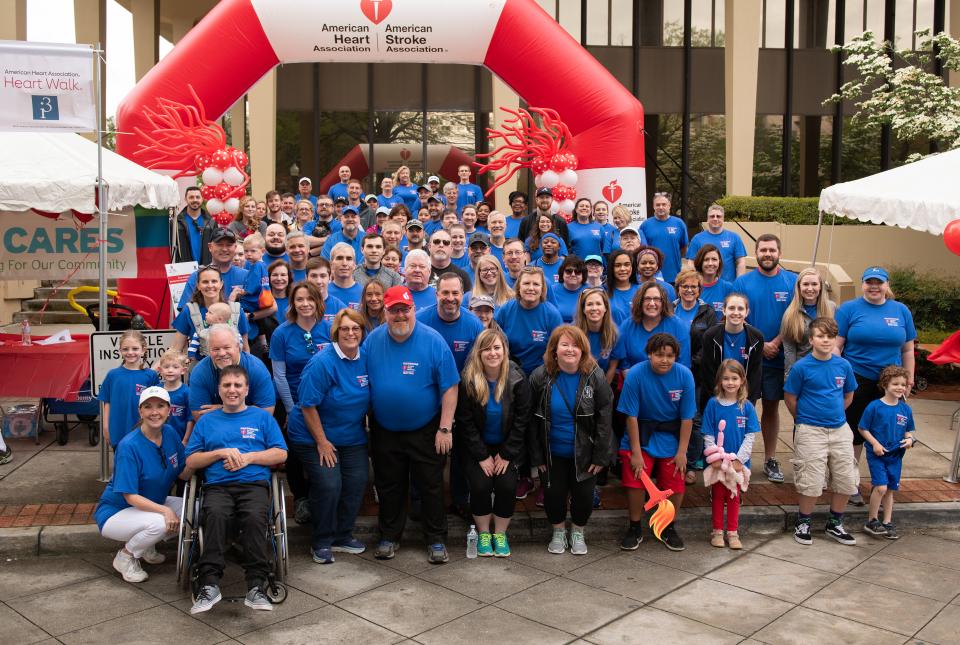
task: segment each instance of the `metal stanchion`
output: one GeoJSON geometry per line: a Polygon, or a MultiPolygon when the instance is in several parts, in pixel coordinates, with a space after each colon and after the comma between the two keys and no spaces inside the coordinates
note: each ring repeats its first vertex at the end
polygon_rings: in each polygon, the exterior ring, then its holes
{"type": "Polygon", "coordinates": [[[949,483],[960,483],[960,407],[954,413],[952,417],[951,428],[956,436],[954,447],[952,453],[950,468],[947,475],[942,478],[949,483]]]}

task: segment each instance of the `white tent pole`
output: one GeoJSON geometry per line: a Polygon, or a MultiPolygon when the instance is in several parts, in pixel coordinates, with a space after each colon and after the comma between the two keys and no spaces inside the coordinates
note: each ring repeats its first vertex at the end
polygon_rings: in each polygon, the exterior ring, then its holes
{"type": "MultiPolygon", "coordinates": [[[[98,258],[98,279],[99,291],[98,295],[99,331],[107,331],[107,279],[106,275],[107,249],[106,241],[108,232],[107,219],[107,213],[108,209],[103,178],[102,131],[102,113],[101,53],[101,43],[98,42],[94,54],[95,60],[96,108],[97,148],[97,209],[99,229],[98,258]]],[[[100,481],[110,481],[109,449],[102,432],[103,424],[103,415],[101,411],[100,472],[100,481]]]]}
{"type": "Polygon", "coordinates": [[[811,266],[815,267],[816,263],[823,219],[823,211],[818,211],[818,221],[815,242],[813,253],[813,257],[812,261],[811,266]]]}

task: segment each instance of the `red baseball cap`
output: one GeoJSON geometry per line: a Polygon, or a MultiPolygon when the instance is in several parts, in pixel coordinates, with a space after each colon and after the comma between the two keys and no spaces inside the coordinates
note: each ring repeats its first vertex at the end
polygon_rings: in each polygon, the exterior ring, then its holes
{"type": "Polygon", "coordinates": [[[384,298],[384,307],[388,309],[393,306],[398,304],[402,304],[410,306],[414,305],[411,293],[407,287],[398,285],[389,288],[385,293],[384,298]]]}

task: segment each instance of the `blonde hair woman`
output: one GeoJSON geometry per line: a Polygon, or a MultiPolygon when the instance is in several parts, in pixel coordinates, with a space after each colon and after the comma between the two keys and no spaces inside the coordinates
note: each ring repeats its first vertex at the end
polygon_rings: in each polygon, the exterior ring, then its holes
{"type": "Polygon", "coordinates": [[[506,283],[502,266],[497,258],[491,255],[484,255],[479,258],[476,270],[476,280],[473,286],[472,295],[486,295],[492,298],[496,309],[515,298],[514,291],[506,283]]]}
{"type": "Polygon", "coordinates": [[[811,322],[818,317],[833,318],[836,306],[827,296],[823,279],[818,269],[809,267],[799,272],[794,289],[794,296],[782,318],[780,334],[783,342],[785,370],[786,375],[796,362],[810,353],[809,327],[811,322]]]}

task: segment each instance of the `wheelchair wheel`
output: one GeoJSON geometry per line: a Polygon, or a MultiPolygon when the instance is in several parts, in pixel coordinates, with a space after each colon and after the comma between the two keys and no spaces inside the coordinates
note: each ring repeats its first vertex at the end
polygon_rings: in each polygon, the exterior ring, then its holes
{"type": "Polygon", "coordinates": [[[184,501],[181,511],[178,539],[177,562],[177,581],[183,588],[187,588],[190,583],[191,575],[190,571],[193,560],[195,544],[198,532],[195,526],[196,514],[197,479],[194,475],[186,485],[184,491],[184,501]]]}
{"type": "Polygon", "coordinates": [[[287,524],[285,494],[283,488],[283,480],[274,473],[271,479],[272,489],[273,538],[275,557],[274,569],[277,581],[281,583],[285,580],[287,573],[288,550],[287,537],[287,524]]]}
{"type": "Polygon", "coordinates": [[[278,582],[274,582],[267,585],[266,593],[271,603],[278,604],[283,603],[287,596],[287,587],[282,583],[278,582]]]}

